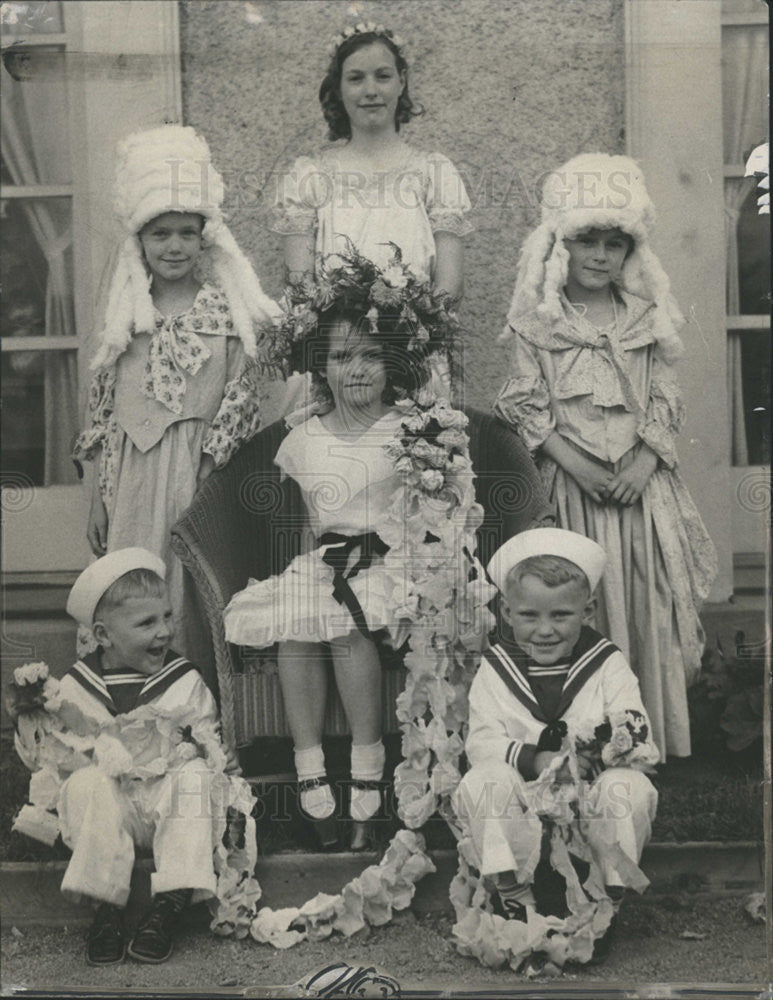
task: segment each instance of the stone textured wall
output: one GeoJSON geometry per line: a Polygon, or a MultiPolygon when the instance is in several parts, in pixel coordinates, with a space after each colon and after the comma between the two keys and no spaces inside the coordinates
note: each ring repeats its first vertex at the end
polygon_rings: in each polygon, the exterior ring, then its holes
{"type": "Polygon", "coordinates": [[[512,293],[518,248],[536,220],[540,175],[581,151],[624,152],[624,83],[623,4],[616,0],[332,0],[252,0],[184,0],[180,3],[184,120],[205,134],[226,180],[230,220],[236,238],[252,258],[267,292],[277,295],[281,287],[281,241],[267,230],[266,192],[276,171],[282,171],[296,155],[315,151],[325,140],[325,125],[316,95],[326,67],[328,41],[347,24],[363,19],[385,23],[406,41],[411,95],[425,107],[426,114],[405,127],[406,138],[417,147],[446,153],[464,173],[473,206],[475,233],[466,239],[465,297],[460,314],[469,333],[465,353],[465,400],[469,404],[488,409],[503,378],[504,349],[496,344],[512,293]]]}

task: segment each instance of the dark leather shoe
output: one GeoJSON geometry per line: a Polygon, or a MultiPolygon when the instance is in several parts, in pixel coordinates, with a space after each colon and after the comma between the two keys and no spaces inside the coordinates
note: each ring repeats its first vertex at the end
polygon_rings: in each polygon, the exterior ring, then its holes
{"type": "Polygon", "coordinates": [[[328,851],[338,846],[338,831],[335,810],[330,816],[319,819],[306,812],[301,803],[301,792],[330,783],[326,777],[302,780],[298,782],[298,809],[301,815],[309,824],[313,830],[319,846],[324,850],[328,851]]]}
{"type": "Polygon", "coordinates": [[[180,913],[184,905],[180,900],[179,891],[174,893],[160,893],[156,896],[150,909],[138,924],[128,950],[130,956],[140,962],[158,964],[165,962],[173,952],[173,935],[179,921],[180,913]]]}
{"type": "Polygon", "coordinates": [[[86,953],[86,959],[89,965],[96,966],[106,966],[120,963],[124,960],[126,953],[125,935],[122,909],[106,902],[98,907],[88,935],[86,953]]]}

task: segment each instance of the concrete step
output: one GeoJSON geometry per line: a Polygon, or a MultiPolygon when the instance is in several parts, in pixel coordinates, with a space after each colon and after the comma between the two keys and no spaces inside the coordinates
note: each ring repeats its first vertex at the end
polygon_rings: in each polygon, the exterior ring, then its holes
{"type": "MultiPolygon", "coordinates": [[[[651,882],[650,891],[659,893],[681,891],[717,894],[744,893],[762,890],[764,874],[764,845],[756,842],[710,843],[652,843],[645,849],[641,865],[651,882]]],[[[5,927],[82,925],[90,922],[94,911],[87,905],[76,905],[62,898],[59,888],[67,862],[8,862],[0,865],[0,916],[5,927]]],[[[301,904],[319,892],[337,894],[343,886],[370,865],[378,862],[378,855],[345,853],[329,854],[288,853],[259,857],[255,874],[263,890],[261,904],[277,909],[301,904]]],[[[412,907],[418,913],[452,911],[448,893],[449,884],[458,867],[455,850],[443,850],[430,853],[437,870],[418,882],[412,907]]],[[[132,897],[132,910],[143,908],[150,897],[151,859],[141,859],[135,867],[132,897]]]]}
{"type": "Polygon", "coordinates": [[[733,557],[733,571],[734,589],[736,593],[764,592],[766,588],[766,563],[765,554],[760,552],[752,553],[735,553],[733,557]]]}

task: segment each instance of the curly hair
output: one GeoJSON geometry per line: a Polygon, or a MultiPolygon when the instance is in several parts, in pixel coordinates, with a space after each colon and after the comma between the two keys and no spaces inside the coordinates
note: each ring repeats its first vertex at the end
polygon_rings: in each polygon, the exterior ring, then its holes
{"type": "Polygon", "coordinates": [[[426,351],[420,347],[408,348],[414,333],[412,325],[402,318],[398,310],[380,312],[374,330],[368,317],[360,310],[342,303],[336,303],[321,313],[316,327],[312,334],[292,346],[292,370],[310,372],[315,388],[323,393],[327,386],[325,375],[332,335],[343,323],[353,331],[371,336],[382,348],[387,383],[382,400],[389,405],[413,393],[429,379],[429,371],[426,351]]]}
{"type": "Polygon", "coordinates": [[[412,102],[408,90],[408,65],[400,49],[388,34],[372,32],[358,32],[343,41],[337,48],[332,57],[319,91],[319,99],[328,128],[328,138],[333,141],[351,138],[351,125],[341,97],[340,90],[343,65],[347,58],[360,49],[375,43],[381,43],[392,53],[398,73],[402,75],[405,82],[402,92],[399,97],[395,114],[395,127],[398,132],[401,125],[424,113],[424,108],[412,102]]]}

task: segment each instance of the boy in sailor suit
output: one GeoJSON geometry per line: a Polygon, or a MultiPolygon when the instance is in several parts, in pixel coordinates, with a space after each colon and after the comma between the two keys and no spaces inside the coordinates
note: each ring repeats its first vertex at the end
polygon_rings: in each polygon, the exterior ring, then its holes
{"type": "MultiPolygon", "coordinates": [[[[543,527],[516,535],[498,550],[487,567],[490,576],[502,595],[502,614],[512,629],[514,641],[501,639],[484,656],[469,692],[470,715],[466,751],[471,766],[455,794],[455,808],[480,857],[481,873],[494,881],[505,917],[528,921],[528,911],[536,905],[529,878],[540,853],[543,822],[528,804],[527,788],[561,753],[562,736],[569,730],[594,728],[618,711],[639,712],[649,727],[636,678],[619,649],[588,625],[594,611],[593,592],[603,572],[606,555],[597,543],[572,531],[543,527]]],[[[607,767],[594,780],[589,761],[578,755],[579,776],[588,781],[585,812],[614,822],[614,840],[636,865],[648,840],[657,805],[657,792],[645,774],[633,767],[607,767]]],[[[601,864],[608,895],[618,909],[627,878],[607,861],[601,864]]],[[[649,738],[641,756],[649,766],[657,761],[659,754],[649,738]]],[[[558,782],[573,780],[564,765],[556,774],[558,782]]]]}
{"type": "MultiPolygon", "coordinates": [[[[138,961],[162,963],[171,955],[173,932],[180,913],[195,892],[197,899],[215,894],[216,878],[213,865],[212,818],[209,806],[209,772],[205,761],[198,757],[159,777],[119,782],[94,765],[83,767],[66,778],[59,795],[58,810],[62,839],[73,852],[61,886],[63,893],[88,896],[99,904],[88,938],[87,961],[94,966],[119,963],[127,953],[122,914],[128,900],[136,845],[152,846],[156,869],[151,877],[152,905],[137,927],[127,951],[138,961]]],[[[162,709],[195,708],[197,719],[217,723],[217,703],[193,665],[170,649],[172,613],[164,577],[164,561],[142,548],[118,549],[93,563],[77,579],[68,598],[67,610],[79,623],[91,629],[98,644],[96,651],[74,665],[61,681],[61,697],[101,724],[148,703],[162,709]]],[[[28,768],[36,770],[35,748],[24,745],[17,733],[16,748],[28,768]]]]}

